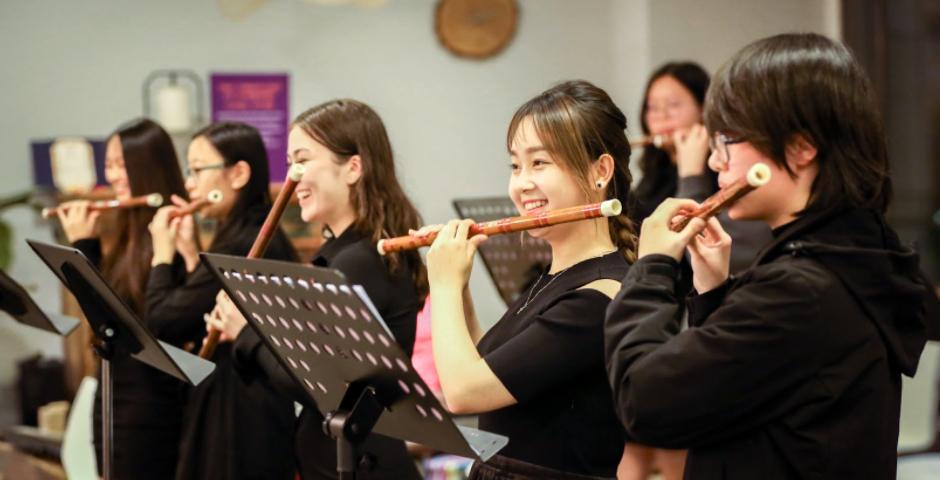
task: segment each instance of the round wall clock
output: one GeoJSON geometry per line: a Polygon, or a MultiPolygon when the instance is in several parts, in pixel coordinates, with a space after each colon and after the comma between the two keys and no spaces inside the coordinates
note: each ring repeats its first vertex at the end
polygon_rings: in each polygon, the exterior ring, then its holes
{"type": "Polygon", "coordinates": [[[515,0],[440,0],[437,5],[435,17],[435,28],[439,39],[446,48],[458,56],[481,59],[495,55],[505,48],[514,36],[518,19],[518,8],[515,0]]]}

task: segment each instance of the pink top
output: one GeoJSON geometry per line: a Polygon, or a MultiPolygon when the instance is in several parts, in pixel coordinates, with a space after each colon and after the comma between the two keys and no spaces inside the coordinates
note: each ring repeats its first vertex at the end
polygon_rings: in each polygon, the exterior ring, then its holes
{"type": "Polygon", "coordinates": [[[412,364],[417,372],[425,382],[435,393],[440,394],[441,390],[438,374],[435,367],[433,353],[431,338],[431,312],[430,297],[428,296],[425,301],[424,306],[417,316],[416,332],[414,348],[412,358],[412,364]]]}

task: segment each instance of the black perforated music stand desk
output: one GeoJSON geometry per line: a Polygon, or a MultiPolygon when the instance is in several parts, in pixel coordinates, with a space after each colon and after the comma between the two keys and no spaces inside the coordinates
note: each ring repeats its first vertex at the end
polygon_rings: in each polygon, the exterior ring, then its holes
{"type": "MultiPolygon", "coordinates": [[[[516,300],[520,294],[528,289],[551,262],[551,246],[545,241],[523,233],[514,235],[499,235],[491,237],[478,248],[483,262],[499,293],[507,306],[516,300]]],[[[460,218],[469,218],[478,223],[482,223],[520,215],[509,197],[490,197],[471,199],[455,199],[452,203],[460,218]]]]}
{"type": "Polygon", "coordinates": [[[179,379],[188,384],[197,385],[213,371],[214,364],[154,338],[133,312],[110,287],[93,264],[77,249],[27,240],[32,249],[75,296],[95,336],[96,342],[95,349],[101,359],[103,455],[104,479],[110,480],[112,460],[112,437],[113,429],[111,360],[120,357],[129,356],[179,379]]]}
{"type": "Polygon", "coordinates": [[[17,282],[4,272],[0,270],[0,309],[6,312],[19,323],[63,336],[67,336],[78,326],[79,322],[77,318],[45,312],[36,304],[25,289],[17,282]]]}
{"type": "Polygon", "coordinates": [[[509,442],[506,437],[456,425],[411,365],[410,361],[395,340],[361,287],[349,285],[339,271],[294,263],[202,253],[202,260],[221,281],[225,290],[251,325],[294,379],[314,401],[325,417],[325,430],[337,440],[337,468],[341,478],[354,478],[358,457],[355,446],[371,432],[430,446],[445,452],[485,461],[509,442]]]}

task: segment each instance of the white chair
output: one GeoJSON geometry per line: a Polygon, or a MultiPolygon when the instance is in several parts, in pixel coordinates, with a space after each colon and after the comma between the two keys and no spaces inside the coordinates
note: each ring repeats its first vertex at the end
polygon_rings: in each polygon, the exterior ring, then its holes
{"type": "Polygon", "coordinates": [[[97,470],[96,455],[93,442],[93,413],[95,396],[98,385],[97,379],[90,377],[84,377],[79,387],[72,404],[63,438],[61,452],[61,461],[68,479],[75,480],[91,480],[99,478],[97,470]]]}
{"type": "Polygon", "coordinates": [[[900,415],[900,429],[898,443],[898,453],[910,453],[926,450],[934,443],[936,435],[938,399],[937,387],[940,369],[940,342],[928,341],[921,356],[917,372],[914,378],[902,377],[902,393],[900,415]]]}
{"type": "MultiPolygon", "coordinates": [[[[922,354],[917,372],[914,378],[902,377],[903,384],[898,445],[898,453],[909,453],[923,451],[932,446],[936,439],[938,398],[938,381],[940,381],[940,342],[929,341],[922,354]]],[[[940,453],[925,453],[905,456],[898,459],[897,480],[928,480],[940,478],[940,453]]]]}

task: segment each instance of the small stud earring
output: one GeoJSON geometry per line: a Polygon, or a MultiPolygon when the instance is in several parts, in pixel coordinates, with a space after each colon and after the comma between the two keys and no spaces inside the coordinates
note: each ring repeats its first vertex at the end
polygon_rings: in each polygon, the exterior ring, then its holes
{"type": "Polygon", "coordinates": [[[603,187],[604,185],[605,184],[601,181],[597,181],[596,184],[597,188],[599,189],[603,187]]]}

